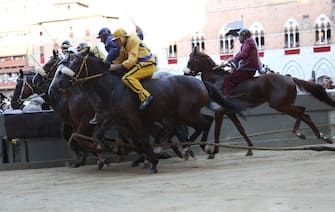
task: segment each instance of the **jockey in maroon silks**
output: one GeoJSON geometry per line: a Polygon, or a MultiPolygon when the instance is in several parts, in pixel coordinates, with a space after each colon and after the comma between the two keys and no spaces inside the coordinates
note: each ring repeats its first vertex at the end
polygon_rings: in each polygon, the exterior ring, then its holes
{"type": "Polygon", "coordinates": [[[222,89],[225,95],[231,95],[232,90],[234,86],[243,81],[252,78],[258,69],[260,71],[262,66],[259,57],[257,48],[256,43],[252,37],[250,31],[247,29],[242,29],[239,33],[239,40],[242,45],[240,50],[229,62],[234,64],[237,68],[230,73],[225,76],[224,81],[223,87],[222,89]]]}

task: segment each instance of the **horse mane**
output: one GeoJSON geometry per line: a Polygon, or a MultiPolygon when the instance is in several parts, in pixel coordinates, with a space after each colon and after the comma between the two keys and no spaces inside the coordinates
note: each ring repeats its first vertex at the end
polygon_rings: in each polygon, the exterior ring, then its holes
{"type": "Polygon", "coordinates": [[[98,70],[102,72],[101,73],[105,74],[109,74],[117,76],[121,77],[119,76],[122,76],[125,72],[125,70],[121,70],[109,71],[109,65],[105,63],[98,57],[92,52],[87,53],[89,54],[89,58],[95,63],[97,63],[100,67],[101,65],[101,69],[98,70]]]}
{"type": "Polygon", "coordinates": [[[221,75],[226,73],[220,68],[212,70],[212,68],[217,66],[216,62],[208,55],[206,53],[199,51],[194,51],[195,57],[197,57],[199,61],[200,65],[201,63],[203,68],[204,66],[202,65],[204,65],[210,69],[203,69],[202,72],[205,71],[210,70],[212,72],[217,73],[221,75]]]}
{"type": "Polygon", "coordinates": [[[215,62],[210,56],[203,52],[198,51],[197,54],[203,58],[205,59],[203,60],[206,60],[210,65],[214,67],[214,66],[218,66],[217,65],[215,62]]]}
{"type": "Polygon", "coordinates": [[[108,70],[108,65],[98,57],[92,52],[87,53],[89,54],[90,59],[91,59],[96,63],[97,63],[102,66],[103,66],[105,67],[103,68],[108,70]]]}

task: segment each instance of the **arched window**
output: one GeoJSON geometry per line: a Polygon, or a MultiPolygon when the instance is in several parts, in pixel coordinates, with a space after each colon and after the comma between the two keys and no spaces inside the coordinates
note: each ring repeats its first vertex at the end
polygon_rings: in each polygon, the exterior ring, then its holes
{"type": "Polygon", "coordinates": [[[315,26],[315,45],[326,45],[330,43],[331,37],[331,28],[330,21],[328,17],[324,15],[320,15],[317,20],[315,26]]]}
{"type": "Polygon", "coordinates": [[[177,57],[177,43],[175,42],[171,43],[170,42],[168,53],[168,57],[177,57]]]}
{"type": "Polygon", "coordinates": [[[262,25],[260,23],[256,22],[252,24],[250,28],[250,31],[256,43],[259,50],[263,50],[264,48],[265,42],[264,33],[264,29],[262,25]]]}
{"type": "Polygon", "coordinates": [[[285,48],[294,48],[299,47],[299,27],[297,21],[296,21],[293,19],[289,19],[286,23],[284,28],[284,32],[285,48]]]}
{"type": "Polygon", "coordinates": [[[195,47],[196,47],[200,50],[202,51],[205,50],[205,39],[203,35],[203,33],[197,31],[192,37],[191,41],[191,45],[192,49],[195,47]]]}
{"type": "Polygon", "coordinates": [[[220,34],[220,53],[222,54],[231,53],[233,51],[234,47],[234,37],[232,35],[220,34]]]}

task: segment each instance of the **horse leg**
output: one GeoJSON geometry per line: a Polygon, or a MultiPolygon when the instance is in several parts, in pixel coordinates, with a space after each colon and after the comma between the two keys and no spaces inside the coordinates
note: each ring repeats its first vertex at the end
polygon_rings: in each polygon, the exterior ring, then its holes
{"type": "MultiPolygon", "coordinates": [[[[201,140],[201,142],[207,142],[209,132],[213,121],[213,117],[209,115],[205,115],[204,113],[203,117],[206,119],[206,123],[207,122],[204,128],[201,140]]],[[[208,159],[213,159],[215,158],[215,154],[218,152],[218,147],[216,145],[214,148],[214,150],[216,146],[217,147],[216,149],[217,151],[216,153],[211,149],[209,145],[206,145],[205,147],[205,151],[210,155],[208,155],[208,159]]]]}
{"type": "MultiPolygon", "coordinates": [[[[189,155],[192,155],[190,156],[194,157],[194,155],[192,151],[191,151],[189,147],[191,146],[187,145],[182,145],[183,151],[182,149],[183,153],[183,156],[184,160],[188,160],[189,159],[189,155]]],[[[202,130],[195,129],[195,130],[191,136],[185,139],[187,140],[184,141],[189,142],[193,142],[202,132],[202,130]]],[[[205,145],[200,145],[200,147],[201,147],[204,152],[205,150],[205,145]]]]}
{"type": "Polygon", "coordinates": [[[325,136],[320,132],[311,119],[309,115],[305,114],[303,114],[302,120],[312,129],[314,133],[317,137],[318,138],[323,140],[327,143],[331,144],[333,143],[332,139],[326,136],[325,136]]]}
{"type": "Polygon", "coordinates": [[[74,142],[69,140],[68,142],[67,140],[67,144],[70,150],[74,152],[76,157],[75,161],[72,167],[76,168],[85,165],[87,160],[87,155],[88,155],[87,151],[81,148],[78,144],[79,141],[77,139],[73,139],[76,141],[74,142]]]}
{"type": "MultiPolygon", "coordinates": [[[[228,115],[228,116],[234,124],[236,128],[237,128],[239,132],[243,137],[246,141],[249,147],[252,147],[253,145],[253,144],[247,135],[240,121],[236,115],[237,114],[230,113],[226,115],[228,115]]],[[[253,154],[253,153],[251,149],[248,149],[247,154],[246,152],[246,156],[252,156],[253,154]]],[[[221,127],[221,124],[220,125],[221,127]]]]}
{"type": "Polygon", "coordinates": [[[153,151],[152,146],[151,146],[149,141],[149,137],[147,137],[140,140],[142,148],[142,149],[144,152],[148,157],[151,163],[150,171],[149,169],[150,174],[153,174],[158,172],[157,167],[159,160],[158,155],[153,151]]]}
{"type": "MultiPolygon", "coordinates": [[[[176,136],[180,143],[182,143],[186,141],[188,137],[189,132],[188,131],[188,127],[184,124],[177,124],[177,125],[173,127],[174,135],[176,135],[176,136]]],[[[175,151],[178,157],[183,158],[183,155],[175,145],[177,151],[175,151]]],[[[190,155],[194,158],[194,154],[192,150],[190,148],[189,151],[190,155]]]]}
{"type": "Polygon", "coordinates": [[[293,132],[294,133],[300,138],[306,139],[305,138],[307,137],[299,131],[299,128],[301,120],[305,122],[312,130],[317,137],[317,138],[325,140],[328,143],[333,143],[331,139],[330,138],[323,135],[315,125],[311,119],[310,116],[304,113],[305,111],[305,107],[301,106],[292,105],[289,107],[277,109],[280,111],[290,115],[291,116],[297,119],[294,127],[293,132]]]}
{"type": "MultiPolygon", "coordinates": [[[[214,141],[217,145],[220,141],[220,138],[222,122],[223,122],[224,112],[222,111],[218,111],[220,112],[215,112],[215,122],[214,139],[216,141],[214,141]]],[[[217,154],[219,152],[219,148],[220,147],[216,146],[214,148],[213,154],[217,154]]]]}
{"type": "Polygon", "coordinates": [[[305,135],[301,133],[299,129],[300,127],[301,120],[302,120],[305,109],[305,107],[301,106],[290,105],[286,105],[286,106],[279,107],[275,107],[271,106],[273,108],[281,112],[289,115],[296,119],[293,130],[293,133],[298,137],[302,139],[305,139],[306,137],[305,135]]]}

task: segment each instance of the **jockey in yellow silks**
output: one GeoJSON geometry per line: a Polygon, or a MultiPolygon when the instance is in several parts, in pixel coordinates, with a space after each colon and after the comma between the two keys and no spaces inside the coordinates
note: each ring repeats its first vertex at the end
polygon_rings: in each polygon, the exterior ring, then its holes
{"type": "Polygon", "coordinates": [[[155,57],[145,45],[144,43],[136,34],[132,35],[128,35],[126,31],[120,28],[115,31],[113,35],[113,39],[117,45],[121,48],[119,55],[113,62],[110,66],[110,71],[117,70],[124,68],[128,70],[122,78],[122,80],[126,86],[130,88],[133,92],[137,93],[141,102],[140,109],[143,110],[148,107],[150,103],[153,99],[153,97],[142,85],[139,80],[147,78],[151,78],[153,74],[156,69],[155,57]]]}

